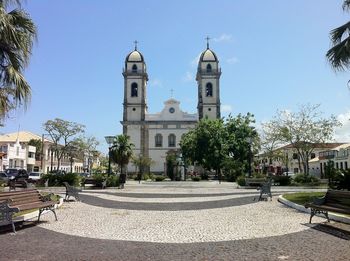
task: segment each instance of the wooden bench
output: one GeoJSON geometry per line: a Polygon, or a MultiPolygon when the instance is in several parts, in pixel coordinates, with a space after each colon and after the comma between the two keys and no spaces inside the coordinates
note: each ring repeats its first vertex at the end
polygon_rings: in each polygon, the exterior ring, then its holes
{"type": "Polygon", "coordinates": [[[324,197],[314,199],[313,202],[305,204],[305,208],[310,208],[311,210],[311,214],[310,218],[309,223],[311,223],[312,217],[316,214],[322,214],[326,217],[328,222],[329,222],[328,211],[337,213],[346,214],[350,214],[350,191],[330,190],[328,190],[324,197]]]}
{"type": "Polygon", "coordinates": [[[7,221],[11,223],[14,234],[16,232],[13,220],[13,214],[21,211],[35,209],[39,209],[38,222],[40,221],[40,217],[44,210],[51,210],[54,214],[57,222],[57,217],[54,206],[57,202],[51,200],[51,194],[45,195],[47,196],[42,196],[37,189],[26,189],[28,190],[16,191],[4,192],[0,192],[0,221],[7,221]]]}
{"type": "Polygon", "coordinates": [[[79,194],[80,191],[81,193],[81,189],[79,189],[75,187],[68,184],[68,182],[63,182],[63,183],[66,188],[66,193],[65,198],[66,202],[68,200],[70,196],[72,196],[78,201],[80,201],[79,194]]]}
{"type": "Polygon", "coordinates": [[[245,184],[246,186],[257,187],[261,187],[266,181],[266,179],[264,178],[245,178],[245,184]]]}
{"type": "Polygon", "coordinates": [[[104,189],[106,188],[107,180],[102,181],[102,183],[92,178],[86,178],[82,184],[85,190],[85,185],[88,184],[98,187],[102,187],[100,188],[104,189]]]}

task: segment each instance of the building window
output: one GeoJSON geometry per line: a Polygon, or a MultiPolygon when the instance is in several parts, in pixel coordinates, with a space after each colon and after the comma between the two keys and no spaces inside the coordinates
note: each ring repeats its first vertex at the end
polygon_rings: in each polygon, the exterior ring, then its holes
{"type": "Polygon", "coordinates": [[[132,67],[132,71],[133,73],[137,73],[137,69],[138,69],[136,64],[135,63],[132,67]]]}
{"type": "Polygon", "coordinates": [[[168,137],[168,147],[175,147],[176,141],[176,136],[174,134],[170,134],[168,137]]]}
{"type": "Polygon", "coordinates": [[[156,134],[155,139],[155,147],[162,147],[162,135],[160,134],[156,134]]]}
{"type": "Polygon", "coordinates": [[[28,152],[28,158],[34,158],[35,153],[31,152],[28,152]]]}
{"type": "Polygon", "coordinates": [[[138,97],[138,87],[137,83],[132,83],[131,86],[131,97],[138,97]]]}
{"type": "Polygon", "coordinates": [[[343,162],[340,162],[340,169],[344,170],[343,169],[343,162]]]}
{"type": "Polygon", "coordinates": [[[336,162],[336,169],[339,169],[339,164],[340,163],[336,162]]]}
{"type": "Polygon", "coordinates": [[[298,159],[298,157],[297,153],[293,153],[293,159],[298,159]]]}
{"type": "Polygon", "coordinates": [[[348,162],[346,162],[348,161],[344,162],[345,166],[345,170],[349,169],[348,168],[348,162]]]}
{"type": "Polygon", "coordinates": [[[206,97],[212,97],[213,95],[213,88],[212,83],[207,83],[206,86],[206,97]]]}
{"type": "Polygon", "coordinates": [[[316,157],[315,153],[311,153],[311,159],[315,158],[316,157]]]}
{"type": "Polygon", "coordinates": [[[209,73],[212,72],[212,68],[211,64],[207,64],[206,70],[208,74],[209,73]]]}

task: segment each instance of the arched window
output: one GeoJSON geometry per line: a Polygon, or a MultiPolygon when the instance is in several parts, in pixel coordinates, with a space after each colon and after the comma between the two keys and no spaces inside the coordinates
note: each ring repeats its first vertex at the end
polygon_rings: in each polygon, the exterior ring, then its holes
{"type": "Polygon", "coordinates": [[[137,73],[137,69],[138,69],[136,64],[133,64],[132,68],[132,72],[135,73],[137,73]]]}
{"type": "Polygon", "coordinates": [[[131,86],[131,97],[138,97],[138,87],[137,83],[132,83],[131,86]]]}
{"type": "Polygon", "coordinates": [[[155,147],[162,147],[162,135],[160,134],[156,134],[155,139],[155,147]]]}
{"type": "Polygon", "coordinates": [[[212,72],[212,68],[211,64],[207,64],[206,70],[208,73],[212,72]]]}
{"type": "Polygon", "coordinates": [[[170,134],[168,137],[168,147],[175,147],[176,143],[176,136],[174,134],[170,134]]]}
{"type": "Polygon", "coordinates": [[[206,96],[208,97],[212,97],[213,95],[213,90],[212,83],[207,83],[206,86],[206,96]]]}

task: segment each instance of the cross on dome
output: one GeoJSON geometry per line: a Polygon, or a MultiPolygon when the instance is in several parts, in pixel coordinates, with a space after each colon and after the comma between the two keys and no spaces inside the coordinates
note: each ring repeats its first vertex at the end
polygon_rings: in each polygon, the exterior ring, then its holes
{"type": "Polygon", "coordinates": [[[211,40],[211,37],[210,39],[208,35],[205,39],[207,40],[207,49],[209,49],[209,40],[211,40]]]}

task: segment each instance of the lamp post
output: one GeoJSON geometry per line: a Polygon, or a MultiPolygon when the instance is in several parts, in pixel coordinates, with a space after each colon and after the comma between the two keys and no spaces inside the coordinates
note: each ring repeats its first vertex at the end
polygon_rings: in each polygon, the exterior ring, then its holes
{"type": "Polygon", "coordinates": [[[110,176],[111,172],[111,150],[113,142],[115,138],[114,136],[105,136],[105,139],[108,145],[109,152],[108,153],[108,176],[110,176]]]}
{"type": "Polygon", "coordinates": [[[249,165],[248,170],[249,177],[253,176],[252,175],[251,162],[252,155],[250,154],[252,154],[251,151],[252,139],[251,137],[247,137],[246,140],[248,142],[249,146],[248,162],[249,165]]]}

